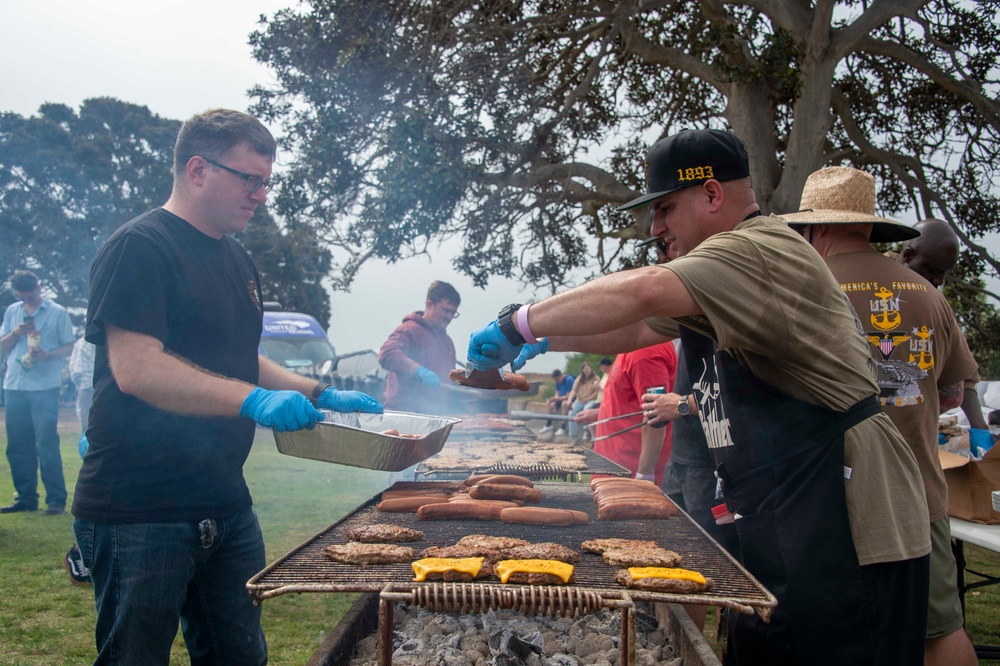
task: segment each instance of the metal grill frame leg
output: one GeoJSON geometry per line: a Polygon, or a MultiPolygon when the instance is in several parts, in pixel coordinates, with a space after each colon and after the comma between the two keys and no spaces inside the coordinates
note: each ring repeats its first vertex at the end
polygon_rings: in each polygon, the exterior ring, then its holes
{"type": "Polygon", "coordinates": [[[378,628],[377,661],[378,666],[390,666],[392,659],[392,642],[394,622],[394,601],[385,597],[386,593],[392,593],[393,585],[391,584],[386,586],[380,594],[378,614],[378,628]]]}

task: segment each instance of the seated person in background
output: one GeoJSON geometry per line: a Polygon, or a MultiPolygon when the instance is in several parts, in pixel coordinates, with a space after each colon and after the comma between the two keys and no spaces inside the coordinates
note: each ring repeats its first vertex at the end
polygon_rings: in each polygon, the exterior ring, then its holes
{"type": "MultiPolygon", "coordinates": [[[[568,413],[570,404],[567,398],[573,387],[575,379],[572,375],[564,374],[560,369],[555,369],[552,373],[556,394],[547,400],[547,413],[552,414],[560,413],[564,415],[568,413]]],[[[553,432],[553,427],[552,420],[547,420],[545,425],[540,432],[540,434],[547,434],[553,432]]],[[[565,428],[561,426],[559,434],[565,434],[565,428]]]]}
{"type": "Polygon", "coordinates": [[[443,281],[434,281],[427,291],[424,311],[415,311],[405,316],[402,322],[390,335],[379,351],[379,363],[389,373],[386,382],[385,408],[390,410],[444,415],[451,410],[451,403],[440,391],[441,381],[448,381],[448,373],[456,367],[456,355],[453,342],[446,332],[448,325],[459,316],[460,296],[453,286],[443,281]]]}
{"type": "MultiPolygon", "coordinates": [[[[600,389],[600,383],[589,362],[584,362],[581,366],[580,374],[574,383],[573,389],[567,399],[571,406],[569,412],[569,416],[575,416],[584,409],[593,408],[597,403],[596,399],[600,389]]],[[[580,440],[582,435],[580,425],[572,420],[569,425],[569,435],[576,443],[580,440]]]]}
{"type": "Polygon", "coordinates": [[[600,380],[599,385],[600,389],[596,401],[598,408],[604,399],[604,392],[609,379],[613,363],[613,359],[604,356],[599,362],[600,380]]]}

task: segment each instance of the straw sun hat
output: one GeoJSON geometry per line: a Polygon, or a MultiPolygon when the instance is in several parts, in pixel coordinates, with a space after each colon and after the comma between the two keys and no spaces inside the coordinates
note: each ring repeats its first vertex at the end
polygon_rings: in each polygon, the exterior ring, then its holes
{"type": "Polygon", "coordinates": [[[809,225],[838,224],[873,224],[870,242],[894,242],[908,240],[919,236],[919,231],[902,223],[875,215],[875,178],[868,173],[850,167],[836,166],[822,169],[813,173],[807,178],[801,198],[799,212],[781,215],[793,229],[809,225]]]}

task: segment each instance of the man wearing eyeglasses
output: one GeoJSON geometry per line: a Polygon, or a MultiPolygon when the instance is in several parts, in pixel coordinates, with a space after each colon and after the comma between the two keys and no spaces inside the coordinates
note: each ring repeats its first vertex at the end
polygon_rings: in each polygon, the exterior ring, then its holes
{"type": "Polygon", "coordinates": [[[454,286],[442,281],[435,281],[429,286],[423,311],[416,311],[405,316],[402,322],[391,334],[380,350],[379,363],[388,372],[385,401],[386,409],[421,413],[442,414],[451,411],[451,404],[440,388],[442,380],[447,381],[449,371],[456,367],[456,354],[453,342],[446,332],[448,325],[459,316],[460,297],[454,286]]]}
{"type": "Polygon", "coordinates": [[[267,651],[258,608],[254,606],[244,584],[265,565],[263,539],[242,470],[258,424],[281,431],[313,427],[321,415],[318,410],[381,412],[381,404],[361,392],[342,392],[287,371],[257,355],[262,319],[260,278],[251,258],[231,234],[245,230],[259,205],[265,205],[277,143],[258,120],[237,111],[214,109],[195,116],[183,124],[175,145],[173,190],[167,203],[124,224],[102,245],[92,265],[86,339],[96,345],[93,403],[88,434],[90,446],[79,476],[73,506],[75,535],[86,567],[91,570],[97,609],[97,664],[167,664],[179,622],[193,663],[267,664],[267,651]]]}

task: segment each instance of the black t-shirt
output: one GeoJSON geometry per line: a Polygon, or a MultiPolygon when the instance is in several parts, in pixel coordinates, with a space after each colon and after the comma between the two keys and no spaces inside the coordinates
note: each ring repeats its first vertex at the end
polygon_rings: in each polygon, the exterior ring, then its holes
{"type": "Polygon", "coordinates": [[[165,412],[119,390],[109,368],[104,324],[152,336],[163,343],[165,350],[211,372],[257,384],[259,370],[258,347],[262,326],[261,296],[258,273],[244,247],[227,235],[218,240],[205,235],[182,219],[162,209],[155,209],[121,226],[100,249],[92,266],[86,339],[97,345],[94,380],[95,392],[88,433],[90,447],[79,476],[73,506],[74,516],[97,522],[174,522],[235,515],[253,504],[241,470],[252,445],[255,423],[249,419],[186,416],[165,412]]]}
{"type": "MultiPolygon", "coordinates": [[[[702,425],[697,415],[692,414],[685,417],[681,417],[671,422],[672,430],[672,438],[671,461],[689,466],[706,467],[715,467],[715,463],[709,451],[702,425]]],[[[685,397],[692,392],[692,382],[684,356],[684,349],[682,344],[678,351],[678,362],[673,392],[685,397]]]]}

